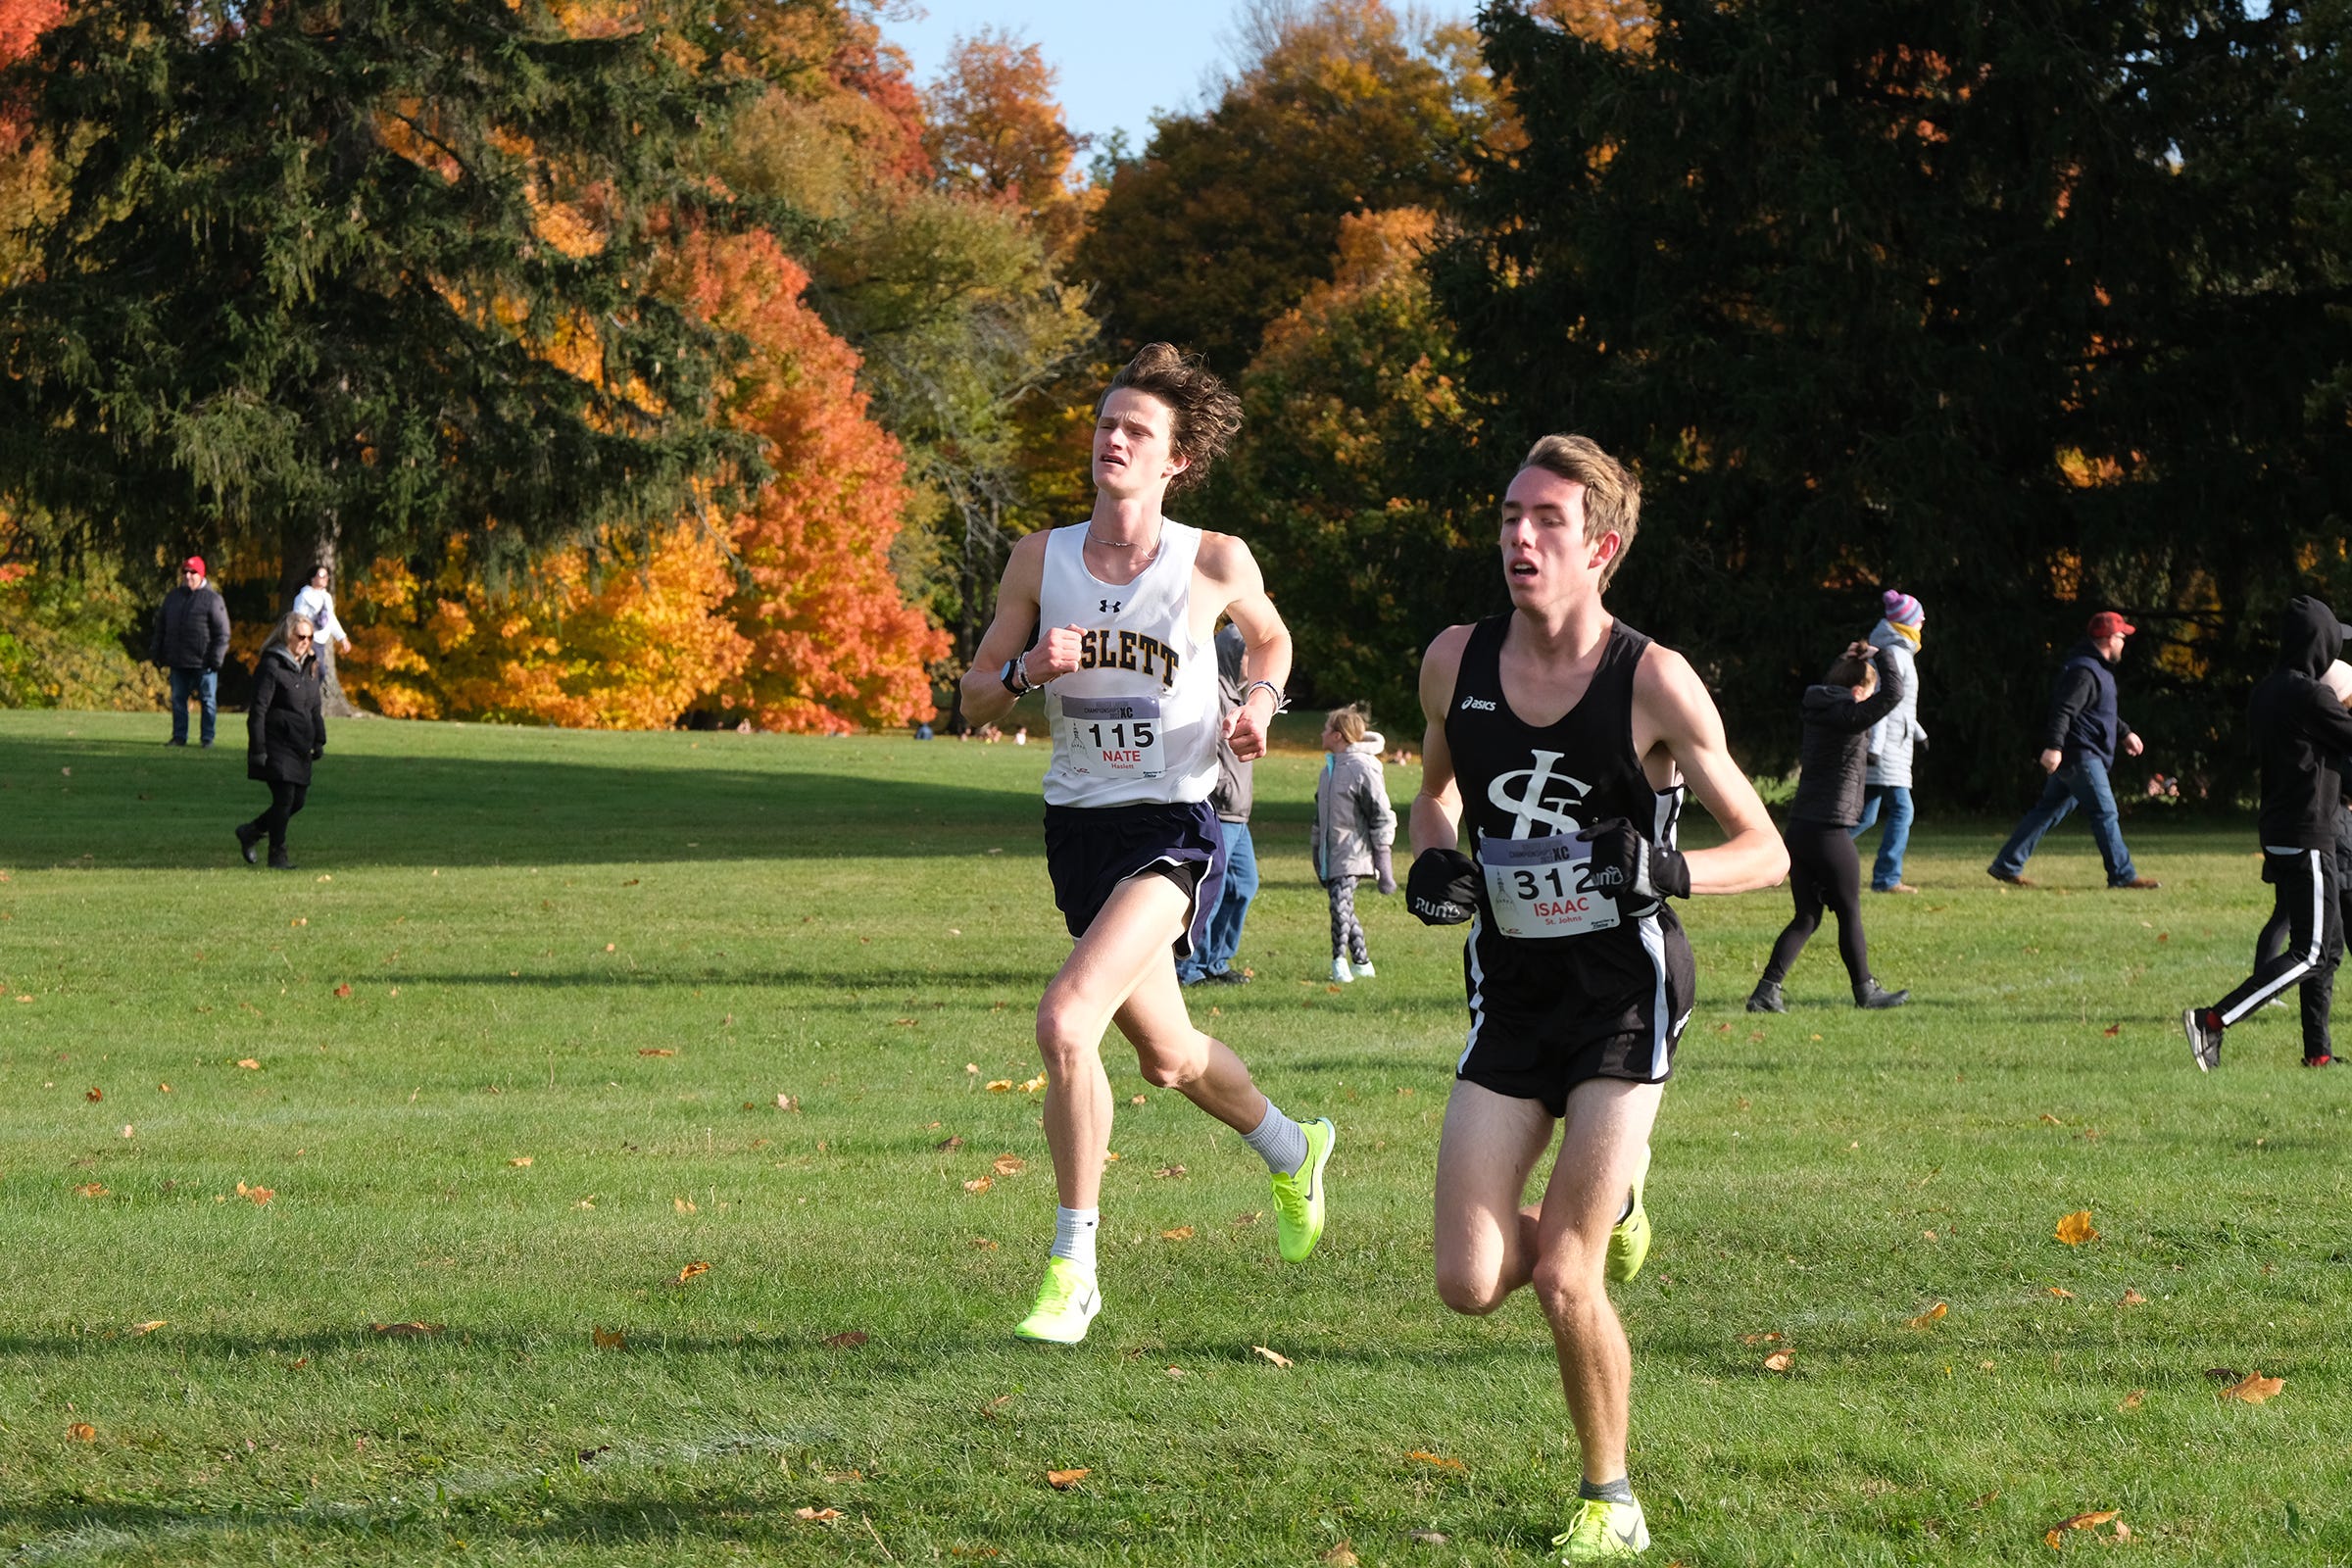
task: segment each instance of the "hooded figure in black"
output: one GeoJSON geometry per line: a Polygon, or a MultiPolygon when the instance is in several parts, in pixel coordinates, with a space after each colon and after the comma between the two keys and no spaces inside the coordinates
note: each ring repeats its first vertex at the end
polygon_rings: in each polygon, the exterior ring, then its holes
{"type": "Polygon", "coordinates": [[[2218,1064],[2223,1032],[2291,985],[2300,987],[2305,1063],[2321,1067],[2332,1061],[2328,1025],[2334,972],[2344,948],[2334,852],[2343,786],[2336,760],[2352,752],[2352,714],[2321,678],[2344,648],[2345,630],[2328,605],[2307,596],[2292,599],[2281,616],[2278,662],[2252,691],[2248,713],[2261,770],[2260,833],[2264,880],[2275,887],[2275,920],[2286,924],[2285,951],[2260,963],[2250,977],[2217,1004],[2185,1010],[2182,1025],[2201,1070],[2218,1064]]]}
{"type": "Polygon", "coordinates": [[[286,845],[288,821],[304,808],[314,763],[323,753],[326,741],[318,658],[314,651],[315,627],[307,615],[289,613],[272,633],[257,661],[253,692],[248,711],[248,777],[269,786],[271,805],[261,815],[235,829],[243,858],[254,864],[260,840],[269,839],[269,865],[274,869],[293,869],[286,845]]]}

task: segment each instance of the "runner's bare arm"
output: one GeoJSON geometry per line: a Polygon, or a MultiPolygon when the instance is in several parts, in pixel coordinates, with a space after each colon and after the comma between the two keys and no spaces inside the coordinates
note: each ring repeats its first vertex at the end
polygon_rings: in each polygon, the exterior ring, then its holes
{"type": "MultiPolygon", "coordinates": [[[[1243,678],[1245,685],[1263,680],[1278,688],[1286,688],[1293,662],[1293,640],[1265,589],[1260,570],[1246,543],[1229,535],[1203,533],[1196,568],[1214,589],[1209,601],[1224,600],[1221,612],[1229,615],[1244,639],[1243,678]]],[[[1267,749],[1268,727],[1277,704],[1273,693],[1256,686],[1227,721],[1227,733],[1237,760],[1247,761],[1262,757],[1267,749]]],[[[1213,630],[1215,612],[1206,618],[1213,630]]]]}
{"type": "Polygon", "coordinates": [[[1008,712],[1017,699],[1003,683],[1003,665],[1016,655],[1024,655],[1028,679],[1039,684],[1075,666],[1077,637],[1075,628],[1043,628],[1036,649],[1028,646],[1030,631],[1038,622],[1047,534],[1041,530],[1015,542],[1001,581],[994,619],[975,650],[973,663],[960,679],[961,713],[974,726],[990,723],[1008,712]],[[1069,642],[1067,668],[1058,667],[1053,645],[1059,638],[1069,642]]]}
{"type": "Polygon", "coordinates": [[[1458,848],[1461,802],[1444,728],[1471,627],[1451,626],[1436,638],[1426,653],[1420,672],[1420,697],[1425,718],[1422,782],[1410,808],[1410,844],[1415,857],[1432,848],[1450,850],[1458,848]]]}
{"type": "Polygon", "coordinates": [[[1646,757],[1651,747],[1662,747],[1682,772],[1692,794],[1723,829],[1727,841],[1717,848],[1687,853],[1692,895],[1740,893],[1778,885],[1788,872],[1788,853],[1754,788],[1730,756],[1720,714],[1703,683],[1682,655],[1654,645],[1643,658],[1636,678],[1636,742],[1646,757]]]}

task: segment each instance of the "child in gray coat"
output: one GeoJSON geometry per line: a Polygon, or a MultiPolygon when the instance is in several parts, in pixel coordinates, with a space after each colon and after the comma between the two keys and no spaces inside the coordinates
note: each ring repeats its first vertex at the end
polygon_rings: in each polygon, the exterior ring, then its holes
{"type": "Polygon", "coordinates": [[[1359,706],[1330,711],[1322,737],[1328,759],[1318,783],[1312,842],[1316,870],[1330,901],[1333,956],[1331,979],[1342,984],[1375,975],[1363,928],[1354,910],[1354,891],[1357,880],[1373,876],[1382,895],[1396,891],[1391,858],[1396,818],[1386,792],[1382,759],[1385,737],[1368,728],[1367,716],[1359,706]]]}

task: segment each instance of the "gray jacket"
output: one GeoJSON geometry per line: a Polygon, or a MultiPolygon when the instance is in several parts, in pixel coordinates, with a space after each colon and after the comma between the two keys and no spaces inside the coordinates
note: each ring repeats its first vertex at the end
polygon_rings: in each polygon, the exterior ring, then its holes
{"type": "Polygon", "coordinates": [[[1381,753],[1386,741],[1378,732],[1369,732],[1348,753],[1330,755],[1317,786],[1316,814],[1311,840],[1318,880],[1327,882],[1342,876],[1368,877],[1377,873],[1375,848],[1386,850],[1393,846],[1396,817],[1386,792],[1381,753]]]}
{"type": "MultiPolygon", "coordinates": [[[[1228,741],[1220,738],[1218,750],[1218,781],[1208,800],[1220,821],[1247,825],[1253,806],[1253,762],[1238,760],[1228,741]]],[[[1242,663],[1247,645],[1238,630],[1229,624],[1219,631],[1213,641],[1218,660],[1221,712],[1229,712],[1241,704],[1242,663]]]]}
{"type": "Polygon", "coordinates": [[[1894,710],[1873,726],[1869,736],[1865,784],[1909,787],[1913,781],[1913,755],[1915,747],[1929,738],[1917,718],[1918,693],[1915,665],[1917,650],[1884,618],[1868,637],[1873,646],[1889,652],[1902,679],[1905,694],[1894,710]]]}

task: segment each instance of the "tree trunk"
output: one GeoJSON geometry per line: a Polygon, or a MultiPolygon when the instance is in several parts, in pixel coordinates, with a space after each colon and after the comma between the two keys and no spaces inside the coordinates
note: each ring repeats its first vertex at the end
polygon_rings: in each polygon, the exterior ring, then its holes
{"type": "MultiPolygon", "coordinates": [[[[330,573],[330,589],[340,596],[343,586],[337,561],[338,529],[330,522],[318,532],[298,529],[288,531],[281,559],[280,592],[277,601],[281,614],[291,608],[294,597],[321,564],[330,573]]],[[[322,709],[325,717],[340,719],[368,716],[351,703],[340,685],[331,639],[321,635],[316,646],[320,658],[322,709]]],[[[341,604],[337,604],[337,620],[341,619],[341,604]]]]}

